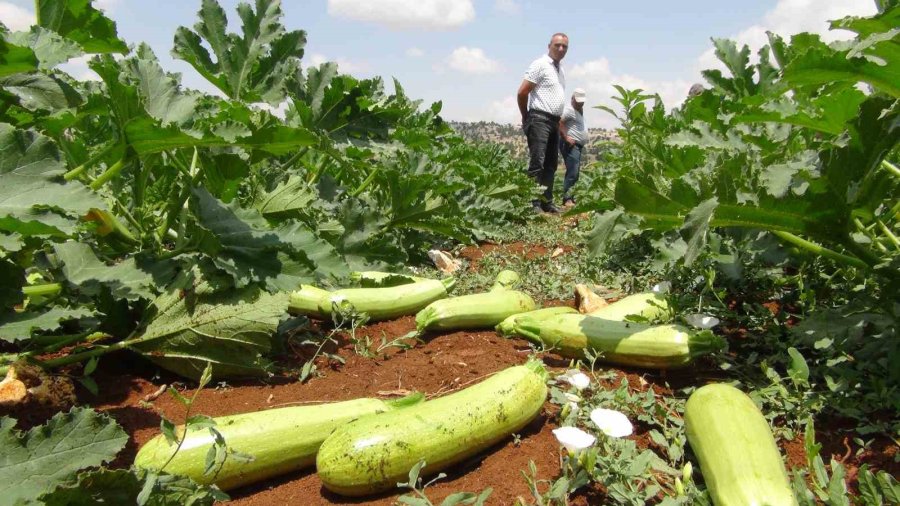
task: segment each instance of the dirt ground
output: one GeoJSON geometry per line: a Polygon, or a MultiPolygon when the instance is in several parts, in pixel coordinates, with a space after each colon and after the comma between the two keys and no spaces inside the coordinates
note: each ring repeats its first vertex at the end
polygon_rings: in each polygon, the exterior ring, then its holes
{"type": "MultiPolygon", "coordinates": [[[[280,364],[294,373],[262,380],[213,383],[199,395],[192,413],[219,416],[306,403],[339,401],[362,397],[389,397],[407,391],[419,391],[430,397],[446,394],[476,382],[497,371],[524,363],[532,350],[525,341],[504,339],[492,331],[434,334],[407,350],[389,346],[372,357],[358,355],[347,334],[338,335],[338,344],[325,351],[343,357],[344,364],[321,358],[317,363],[322,375],[300,384],[296,374],[310,350],[292,346],[280,364]]],[[[101,392],[96,397],[79,387],[78,401],[112,415],[132,438],[112,466],[129,467],[139,446],[158,434],[161,416],[178,422],[184,419],[184,407],[162,390],[169,384],[189,395],[193,387],[132,355],[125,352],[103,358],[94,376],[101,392]]],[[[553,435],[555,406],[547,402],[541,414],[518,435],[445,472],[449,475],[427,489],[429,498],[437,505],[449,494],[462,491],[478,493],[488,487],[493,487],[489,505],[512,505],[518,497],[533,502],[523,474],[534,461],[539,479],[552,480],[559,475],[560,448],[553,435]]],[[[313,468],[231,491],[232,503],[240,506],[283,504],[310,505],[358,504],[363,505],[393,505],[404,491],[359,499],[348,499],[325,491],[313,468]]],[[[895,456],[898,448],[889,441],[879,441],[860,451],[853,442],[852,427],[826,421],[817,425],[817,437],[824,447],[822,454],[827,463],[832,455],[844,463],[852,480],[863,463],[894,473],[900,472],[895,456]]],[[[669,388],[718,380],[723,373],[711,364],[703,364],[667,375],[652,371],[611,369],[620,377],[627,376],[631,385],[671,394],[669,388]]],[[[368,337],[376,347],[384,336],[388,341],[416,329],[413,317],[406,317],[393,321],[376,323],[356,330],[357,339],[368,337]]],[[[806,457],[801,436],[781,446],[790,467],[806,467],[806,457]]],[[[603,491],[595,487],[574,498],[572,505],[604,504],[603,491]]],[[[569,361],[549,353],[541,358],[552,372],[566,370],[569,361]]],[[[21,430],[43,422],[41,413],[32,411],[31,416],[18,421],[21,430]]],[[[632,437],[642,449],[652,444],[647,432],[639,427],[632,437]]],[[[471,249],[463,256],[475,264],[485,252],[471,249]]],[[[509,251],[527,253],[516,244],[509,251]]],[[[571,300],[556,303],[572,305],[571,300]]],[[[550,254],[530,251],[526,254],[550,254]]]]}

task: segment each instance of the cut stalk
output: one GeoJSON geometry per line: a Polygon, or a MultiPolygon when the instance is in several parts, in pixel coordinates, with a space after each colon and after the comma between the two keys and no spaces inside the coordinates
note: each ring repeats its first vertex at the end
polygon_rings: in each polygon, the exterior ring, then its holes
{"type": "Polygon", "coordinates": [[[877,220],[877,224],[884,235],[893,245],[895,249],[900,249],[900,239],[885,225],[883,221],[877,220]]]}

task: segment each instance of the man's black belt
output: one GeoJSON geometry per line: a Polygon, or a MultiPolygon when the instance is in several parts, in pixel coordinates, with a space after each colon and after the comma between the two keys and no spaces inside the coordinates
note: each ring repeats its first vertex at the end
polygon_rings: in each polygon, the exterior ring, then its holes
{"type": "Polygon", "coordinates": [[[528,114],[534,114],[558,121],[560,121],[560,116],[557,116],[541,110],[534,109],[530,109],[528,114]]]}

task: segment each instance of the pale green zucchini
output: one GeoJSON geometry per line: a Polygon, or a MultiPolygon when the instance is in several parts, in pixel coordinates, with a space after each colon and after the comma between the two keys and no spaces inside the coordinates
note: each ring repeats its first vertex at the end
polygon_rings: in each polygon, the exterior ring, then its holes
{"type": "Polygon", "coordinates": [[[330,293],[326,290],[313,286],[304,284],[297,290],[291,292],[289,299],[289,313],[301,315],[310,316],[322,319],[325,315],[320,312],[319,308],[323,301],[330,297],[330,293]]]}
{"type": "Polygon", "coordinates": [[[538,320],[562,314],[577,314],[578,312],[575,308],[564,306],[555,306],[512,315],[505,319],[495,327],[498,333],[504,336],[508,337],[516,335],[515,330],[515,325],[519,318],[529,318],[533,320],[538,320]]]}
{"type": "Polygon", "coordinates": [[[318,475],[327,489],[343,495],[360,496],[390,489],[406,479],[410,469],[422,459],[428,464],[422,471],[423,475],[433,474],[484,450],[527,425],[540,411],[547,397],[546,374],[540,362],[530,362],[525,365],[508,368],[479,383],[458,392],[402,410],[361,419],[337,429],[322,445],[316,460],[318,475]]]}
{"type": "Polygon", "coordinates": [[[669,314],[669,307],[665,297],[656,294],[651,292],[645,292],[631,295],[623,298],[600,309],[591,312],[590,315],[611,320],[618,320],[623,321],[630,315],[635,315],[651,320],[659,318],[666,318],[669,314]]]}
{"type": "Polygon", "coordinates": [[[768,423],[753,401],[738,389],[726,384],[710,384],[697,389],[686,402],[684,418],[688,442],[699,461],[703,477],[713,502],[717,506],[749,505],[772,506],[794,506],[798,504],[792,492],[782,458],[768,423]]]}
{"type": "MultiPolygon", "coordinates": [[[[424,397],[420,394],[414,394],[404,398],[390,401],[368,398],[325,404],[279,408],[215,418],[216,428],[222,435],[228,449],[252,456],[253,460],[249,462],[228,456],[218,473],[203,474],[207,453],[213,445],[214,438],[208,429],[190,429],[181,447],[173,458],[177,444],[170,444],[162,434],[145,443],[136,455],[134,463],[136,467],[154,470],[163,469],[168,473],[186,476],[201,484],[215,484],[227,490],[307,467],[314,463],[319,446],[335,429],[363,416],[386,412],[420,403],[424,397]]],[[[175,429],[179,438],[184,435],[184,425],[175,429]]]]}
{"type": "Polygon", "coordinates": [[[694,332],[680,325],[657,325],[609,320],[590,315],[564,314],[548,318],[535,320],[525,317],[518,318],[514,325],[514,333],[540,345],[552,347],[562,356],[583,359],[586,348],[601,353],[601,359],[607,362],[624,365],[665,369],[688,365],[697,356],[717,351],[724,348],[724,340],[708,331],[694,332]]]}
{"type": "Polygon", "coordinates": [[[315,291],[314,287],[303,285],[300,290],[291,293],[288,310],[293,314],[299,314],[324,319],[330,318],[333,311],[333,304],[350,305],[358,312],[367,314],[372,321],[391,319],[406,315],[412,315],[433,301],[447,297],[449,291],[455,283],[454,277],[441,280],[424,279],[415,282],[394,286],[379,288],[350,288],[321,293],[315,291]],[[318,300],[317,308],[311,309],[311,302],[318,300]]]}
{"type": "Polygon", "coordinates": [[[534,310],[536,304],[528,294],[510,289],[519,283],[519,276],[515,272],[506,270],[500,273],[491,290],[485,293],[472,294],[434,301],[416,314],[417,331],[422,332],[428,330],[474,329],[494,327],[509,316],[534,310]]]}

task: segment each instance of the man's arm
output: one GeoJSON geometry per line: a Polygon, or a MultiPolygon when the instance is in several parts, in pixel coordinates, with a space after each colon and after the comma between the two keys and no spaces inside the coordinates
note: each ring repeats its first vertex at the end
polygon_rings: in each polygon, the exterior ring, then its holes
{"type": "Polygon", "coordinates": [[[526,79],[522,81],[517,93],[517,101],[521,116],[522,116],[523,124],[527,111],[528,96],[535,86],[535,84],[526,79]]]}
{"type": "Polygon", "coordinates": [[[568,127],[564,119],[561,119],[559,123],[559,130],[561,138],[570,146],[574,144],[568,136],[568,127]]]}

